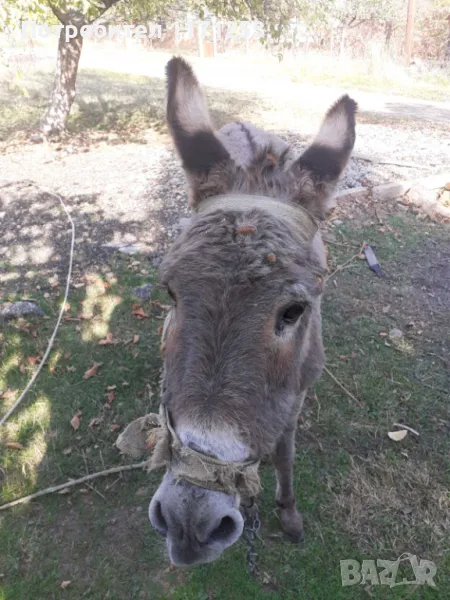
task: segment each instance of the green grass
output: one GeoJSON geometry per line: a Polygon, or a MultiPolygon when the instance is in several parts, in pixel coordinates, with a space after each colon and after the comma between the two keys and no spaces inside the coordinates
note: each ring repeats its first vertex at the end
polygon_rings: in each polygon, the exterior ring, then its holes
{"type": "MultiPolygon", "coordinates": [[[[74,488],[70,494],[54,495],[0,514],[0,598],[15,600],[66,598],[214,600],[253,599],[323,600],[396,599],[450,599],[450,487],[448,377],[444,367],[448,356],[448,317],[438,306],[450,294],[444,282],[446,258],[450,257],[448,229],[410,218],[389,217],[384,233],[374,227],[344,226],[334,230],[339,245],[329,245],[331,270],[347,261],[363,241],[372,243],[386,276],[379,280],[358,258],[330,278],[323,306],[327,368],[362,405],[345,393],[326,372],[311,392],[299,424],[295,470],[296,495],[305,520],[306,541],[297,547],[282,537],[274,504],[274,473],[268,464],[262,468],[263,491],[258,501],[263,526],[258,547],[260,575],[253,580],[246,571],[244,542],[240,541],[216,563],[191,569],[170,571],[162,542],[148,524],[147,506],[161,475],[133,472],[92,482],[92,487],[74,488]],[[341,586],[340,559],[396,559],[405,551],[437,564],[436,590],[428,587],[341,586]],[[411,433],[400,443],[387,438],[395,422],[403,422],[420,431],[419,439],[411,433]],[[404,331],[407,344],[396,346],[386,333],[395,327],[404,331]],[[72,582],[61,590],[62,581],[72,582]]],[[[116,258],[84,287],[71,291],[67,315],[95,315],[87,321],[63,321],[49,363],[3,433],[3,440],[21,442],[23,450],[0,448],[1,502],[126,461],[112,446],[119,430],[134,418],[156,408],[158,401],[158,381],[161,363],[158,330],[165,312],[145,301],[142,306],[151,317],[140,321],[133,314],[132,287],[157,277],[144,260],[133,266],[136,257],[116,258]],[[83,374],[94,362],[103,362],[97,376],[84,381],[83,374]],[[105,409],[107,386],[117,385],[111,407],[105,409]],[[78,410],[82,411],[80,428],[75,432],[69,421],[78,410]],[[98,345],[109,331],[117,345],[98,345]],[[94,417],[104,418],[100,425],[88,428],[94,417]],[[124,344],[138,334],[140,342],[124,344]],[[122,427],[111,433],[111,424],[122,427]]],[[[34,368],[26,360],[44,351],[63,294],[53,287],[45,308],[48,318],[28,327],[14,322],[3,329],[0,389],[23,389],[34,368]]],[[[155,286],[153,300],[167,301],[155,286]]],[[[404,566],[404,577],[411,579],[411,572],[404,566]]],[[[4,411],[12,400],[1,400],[4,411]]]]}
{"type": "MultiPolygon", "coordinates": [[[[165,82],[161,78],[111,72],[106,70],[84,68],[79,71],[77,79],[77,93],[68,122],[68,131],[72,134],[90,135],[94,141],[108,134],[112,136],[115,142],[142,142],[146,129],[160,134],[166,131],[164,111],[165,82]]],[[[0,141],[7,141],[12,135],[22,131],[38,128],[50,95],[53,77],[44,72],[33,72],[28,75],[20,85],[10,83],[0,74],[0,141]]],[[[221,89],[220,94],[212,94],[210,105],[211,114],[216,125],[220,127],[237,118],[254,119],[265,103],[259,97],[244,91],[236,93],[221,89]]]]}

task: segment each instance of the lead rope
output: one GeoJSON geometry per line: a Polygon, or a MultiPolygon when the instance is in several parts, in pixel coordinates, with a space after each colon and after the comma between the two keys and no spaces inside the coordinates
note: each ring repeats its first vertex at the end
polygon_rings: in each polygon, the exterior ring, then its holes
{"type": "Polygon", "coordinates": [[[252,503],[248,506],[243,504],[242,507],[245,519],[244,522],[243,536],[247,545],[247,553],[246,560],[248,569],[251,575],[257,576],[259,573],[259,569],[256,562],[258,555],[255,550],[255,539],[258,535],[261,523],[259,517],[259,511],[256,502],[252,498],[252,503]]]}

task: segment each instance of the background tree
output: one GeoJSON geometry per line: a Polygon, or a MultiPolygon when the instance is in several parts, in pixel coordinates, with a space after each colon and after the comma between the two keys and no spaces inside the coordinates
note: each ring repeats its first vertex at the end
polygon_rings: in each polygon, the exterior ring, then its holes
{"type": "Polygon", "coordinates": [[[95,24],[107,11],[120,2],[127,6],[130,15],[136,15],[140,11],[144,11],[148,16],[162,11],[168,3],[157,0],[133,0],[125,2],[120,0],[1,0],[4,2],[0,25],[20,25],[24,22],[30,21],[50,27],[59,26],[59,34],[57,58],[54,81],[48,105],[41,120],[40,126],[43,133],[47,135],[61,134],[65,129],[72,105],[75,98],[77,73],[83,45],[82,27],[95,24]]]}
{"type": "MultiPolygon", "coordinates": [[[[0,25],[10,23],[19,24],[24,21],[36,21],[39,25],[59,26],[59,35],[57,57],[54,81],[48,105],[41,120],[40,128],[45,135],[60,134],[65,130],[72,105],[75,98],[77,73],[83,45],[82,27],[97,25],[100,18],[108,16],[114,11],[114,18],[123,17],[129,25],[133,22],[143,24],[149,20],[164,18],[176,4],[167,0],[2,0],[3,4],[0,25]]],[[[265,25],[265,40],[280,41],[284,29],[295,12],[296,0],[189,0],[183,3],[184,10],[197,13],[201,19],[207,13],[230,20],[258,19],[265,25]]]]}

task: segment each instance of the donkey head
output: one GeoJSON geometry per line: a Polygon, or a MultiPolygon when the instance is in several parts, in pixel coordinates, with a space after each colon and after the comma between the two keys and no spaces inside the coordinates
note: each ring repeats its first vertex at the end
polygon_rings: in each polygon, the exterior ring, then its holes
{"type": "MultiPolygon", "coordinates": [[[[231,464],[274,455],[277,469],[277,501],[288,510],[293,506],[291,478],[285,472],[293,458],[282,441],[293,429],[306,390],[321,373],[324,361],[321,337],[320,304],[327,262],[315,221],[324,217],[326,204],[354,146],[356,104],[346,95],[330,109],[314,142],[298,159],[292,159],[288,147],[281,152],[273,143],[255,153],[249,164],[243,166],[233,159],[223,135],[214,132],[200,86],[188,64],[176,57],[167,64],[168,93],[167,106],[168,125],[189,181],[189,201],[194,213],[189,226],[182,232],[161,264],[160,276],[173,301],[165,342],[165,390],[161,401],[182,445],[231,464]]],[[[186,565],[213,561],[242,535],[241,496],[203,487],[175,476],[169,468],[151,502],[149,512],[152,524],[166,539],[172,563],[186,565]]]]}

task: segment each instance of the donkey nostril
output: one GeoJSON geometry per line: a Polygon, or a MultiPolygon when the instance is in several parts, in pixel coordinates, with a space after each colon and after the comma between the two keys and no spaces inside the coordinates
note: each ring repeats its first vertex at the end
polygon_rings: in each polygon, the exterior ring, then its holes
{"type": "Polygon", "coordinates": [[[229,516],[226,516],[221,519],[219,525],[210,533],[208,541],[212,542],[215,541],[224,541],[226,540],[235,533],[236,527],[235,521],[229,516]]]}
{"type": "Polygon", "coordinates": [[[166,520],[163,515],[161,503],[156,500],[151,508],[151,516],[150,514],[152,524],[159,533],[164,536],[167,534],[168,528],[166,520]]]}

